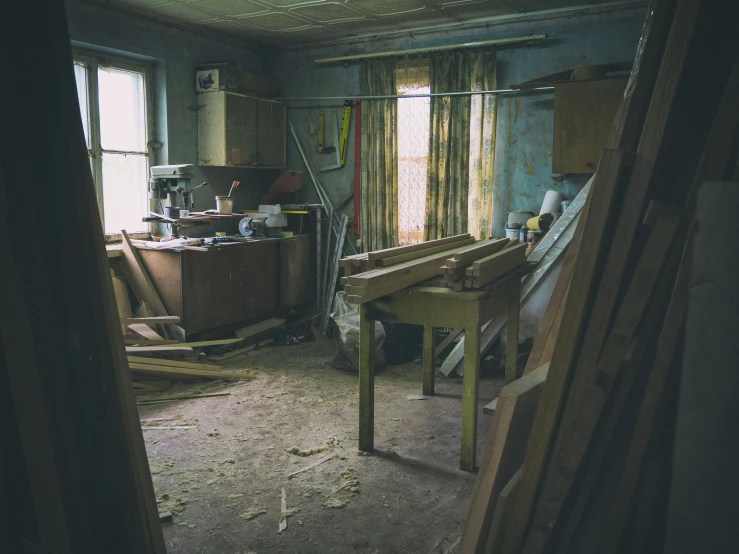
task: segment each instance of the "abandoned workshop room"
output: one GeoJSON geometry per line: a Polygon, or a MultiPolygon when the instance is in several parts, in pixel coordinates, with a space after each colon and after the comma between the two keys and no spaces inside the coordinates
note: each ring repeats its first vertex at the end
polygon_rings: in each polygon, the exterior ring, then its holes
{"type": "Polygon", "coordinates": [[[739,3],[705,0],[34,0],[9,5],[0,37],[5,83],[0,94],[0,260],[0,554],[737,554],[739,506],[739,294],[739,242],[732,234],[739,208],[739,3]],[[33,203],[22,204],[20,189],[35,190],[33,203]]]}

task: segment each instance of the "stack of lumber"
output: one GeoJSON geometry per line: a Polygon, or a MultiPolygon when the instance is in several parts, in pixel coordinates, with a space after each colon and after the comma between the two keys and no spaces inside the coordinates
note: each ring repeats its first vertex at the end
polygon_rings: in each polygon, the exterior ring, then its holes
{"type": "Polygon", "coordinates": [[[403,246],[369,252],[346,257],[340,260],[340,266],[344,268],[345,278],[354,274],[368,272],[380,267],[389,267],[421,258],[433,254],[445,252],[456,246],[460,246],[473,243],[475,239],[468,234],[461,234],[450,237],[403,246]]]}
{"type": "Polygon", "coordinates": [[[344,290],[348,302],[359,304],[370,301],[438,276],[439,270],[446,259],[474,243],[475,239],[467,234],[427,242],[366,253],[366,260],[361,262],[378,268],[355,274],[351,273],[346,277],[344,290]]]}
{"type": "Polygon", "coordinates": [[[693,247],[692,228],[697,191],[704,182],[731,179],[739,126],[739,53],[735,34],[735,14],[719,0],[655,0],[648,16],[626,94],[620,106],[535,345],[535,357],[525,369],[525,380],[541,367],[548,367],[532,422],[530,406],[522,413],[498,403],[491,433],[492,444],[486,446],[460,548],[461,553],[543,554],[643,553],[664,551],[675,413],[682,360],[682,341],[693,247]],[[512,425],[520,416],[524,422],[522,434],[530,436],[525,453],[513,442],[512,425]],[[700,92],[689,83],[701,82],[700,92]]]}
{"type": "Polygon", "coordinates": [[[481,288],[520,266],[524,265],[526,258],[526,245],[519,244],[518,239],[500,239],[481,241],[466,249],[456,253],[440,269],[447,286],[457,291],[461,291],[465,288],[481,288]]]}

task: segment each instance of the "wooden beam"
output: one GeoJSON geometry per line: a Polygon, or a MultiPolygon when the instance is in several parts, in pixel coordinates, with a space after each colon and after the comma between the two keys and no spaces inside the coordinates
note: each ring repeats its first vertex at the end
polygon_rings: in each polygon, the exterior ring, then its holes
{"type": "Polygon", "coordinates": [[[130,362],[129,366],[132,372],[147,373],[172,376],[181,375],[195,377],[201,377],[211,379],[249,379],[253,378],[253,374],[247,374],[241,375],[233,373],[228,373],[219,371],[199,370],[182,367],[174,367],[141,363],[135,362],[130,362]]]}
{"type": "Polygon", "coordinates": [[[160,317],[145,317],[141,318],[137,317],[121,317],[121,323],[127,326],[134,324],[145,324],[149,325],[167,323],[180,323],[180,317],[176,316],[162,316],[160,317]]]}
{"type": "Polygon", "coordinates": [[[273,318],[239,329],[235,333],[239,338],[244,339],[254,336],[285,323],[285,319],[277,318],[273,318]]]}
{"type": "Polygon", "coordinates": [[[211,346],[229,344],[239,342],[244,339],[236,338],[238,339],[226,339],[185,343],[180,343],[169,345],[138,347],[129,346],[131,347],[126,347],[126,352],[138,352],[185,349],[195,347],[211,346]]]}
{"type": "Polygon", "coordinates": [[[167,312],[146,270],[136,249],[125,231],[121,231],[122,241],[123,265],[131,286],[139,301],[144,301],[152,308],[155,316],[168,316],[167,312]]]}
{"type": "Polygon", "coordinates": [[[467,245],[475,243],[475,239],[470,237],[466,239],[440,245],[390,257],[380,259],[376,261],[377,267],[388,267],[430,255],[435,253],[442,252],[449,250],[450,246],[458,246],[467,245]]]}
{"type": "Polygon", "coordinates": [[[183,361],[149,357],[142,357],[129,355],[127,358],[129,362],[139,363],[151,365],[158,365],[176,367],[181,367],[193,369],[204,370],[218,371],[222,370],[222,367],[218,365],[190,362],[185,362],[183,361]]]}
{"type": "Polygon", "coordinates": [[[510,240],[506,238],[504,239],[477,241],[473,247],[456,253],[449,261],[447,265],[451,269],[456,269],[465,267],[480,259],[496,253],[505,248],[509,245],[510,240]]]}
{"type": "Polygon", "coordinates": [[[455,329],[451,331],[443,341],[436,347],[435,352],[435,357],[440,356],[447,346],[457,338],[463,331],[460,327],[459,329],[455,329]]]}
{"type": "Polygon", "coordinates": [[[378,260],[396,256],[412,252],[420,251],[442,245],[451,245],[457,242],[468,239],[472,236],[467,233],[441,239],[403,246],[380,250],[375,251],[360,255],[365,256],[367,260],[378,260]]]}

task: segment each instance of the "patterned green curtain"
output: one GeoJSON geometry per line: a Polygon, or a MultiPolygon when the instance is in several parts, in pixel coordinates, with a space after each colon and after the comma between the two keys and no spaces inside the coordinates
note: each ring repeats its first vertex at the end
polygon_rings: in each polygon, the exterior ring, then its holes
{"type": "MultiPolygon", "coordinates": [[[[497,95],[471,96],[471,120],[472,124],[470,144],[470,179],[468,203],[468,231],[478,239],[490,239],[493,202],[493,185],[497,116],[497,95]]],[[[475,52],[471,58],[472,81],[470,90],[495,90],[497,86],[495,59],[495,52],[475,52]]]]}
{"type": "MultiPolygon", "coordinates": [[[[363,102],[361,124],[361,206],[360,235],[364,252],[398,246],[398,178],[396,122],[397,118],[397,101],[393,99],[363,102]]],[[[373,59],[362,62],[360,66],[360,89],[362,95],[395,95],[395,64],[393,59],[373,59]]]]}
{"type": "MultiPolygon", "coordinates": [[[[472,232],[481,238],[489,236],[489,223],[492,206],[492,177],[495,136],[495,96],[483,102],[482,97],[459,96],[455,97],[435,97],[431,99],[427,207],[427,241],[467,232],[472,232]]],[[[468,91],[494,82],[495,53],[463,51],[438,54],[431,58],[430,79],[432,93],[468,91]],[[492,81],[489,75],[492,68],[492,81]]]]}
{"type": "MultiPolygon", "coordinates": [[[[467,210],[469,170],[470,114],[470,97],[435,97],[431,98],[427,206],[427,241],[467,232],[467,210]]],[[[430,70],[430,89],[432,93],[451,92],[470,90],[470,52],[446,52],[431,57],[430,70]]]]}

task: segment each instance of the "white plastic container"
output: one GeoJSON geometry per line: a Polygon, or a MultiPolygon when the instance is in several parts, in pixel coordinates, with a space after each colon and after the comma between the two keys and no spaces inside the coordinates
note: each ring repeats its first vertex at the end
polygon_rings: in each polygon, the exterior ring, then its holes
{"type": "Polygon", "coordinates": [[[217,210],[219,214],[225,215],[229,215],[233,213],[233,206],[234,198],[227,196],[216,196],[217,210]]]}
{"type": "Polygon", "coordinates": [[[512,227],[506,226],[505,229],[505,234],[506,238],[511,239],[518,239],[520,234],[520,227],[512,227]]]}

